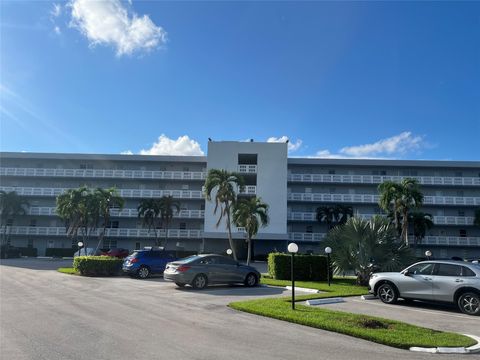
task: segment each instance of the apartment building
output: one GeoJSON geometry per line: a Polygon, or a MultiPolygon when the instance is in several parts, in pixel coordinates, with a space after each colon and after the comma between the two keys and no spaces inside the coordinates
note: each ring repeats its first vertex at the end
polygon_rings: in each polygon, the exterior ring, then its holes
{"type": "MultiPolygon", "coordinates": [[[[218,214],[214,214],[214,203],[205,200],[202,190],[207,171],[213,167],[241,173],[247,184],[240,197],[258,196],[269,205],[270,225],[261,229],[255,241],[254,253],[258,255],[274,250],[283,251],[290,240],[298,243],[301,251],[323,252],[322,242],[328,227],[316,220],[316,208],[329,204],[352,205],[355,215],[367,218],[379,213],[377,185],[386,180],[398,181],[405,177],[417,178],[425,197],[422,211],[432,215],[435,225],[427,234],[417,249],[418,256],[428,249],[438,258],[480,256],[480,228],[473,226],[475,209],[480,208],[480,162],[288,158],[286,143],[232,142],[212,142],[208,143],[208,156],[164,156],[22,153],[0,152],[0,190],[14,191],[27,198],[30,205],[26,216],[21,216],[9,227],[11,245],[37,248],[39,255],[45,254],[46,248],[70,248],[79,240],[66,237],[64,223],[55,215],[55,201],[57,196],[67,189],[85,185],[105,188],[115,186],[126,202],[123,210],[114,209],[102,247],[121,247],[136,249],[154,245],[154,235],[143,227],[137,215],[137,206],[141,198],[157,198],[171,194],[180,204],[181,210],[177,213],[168,230],[169,248],[190,251],[223,252],[229,247],[224,223],[217,227],[218,214]]],[[[233,226],[233,236],[239,249],[245,249],[245,232],[233,226]]],[[[165,229],[159,229],[160,238],[165,236],[165,229]]]]}

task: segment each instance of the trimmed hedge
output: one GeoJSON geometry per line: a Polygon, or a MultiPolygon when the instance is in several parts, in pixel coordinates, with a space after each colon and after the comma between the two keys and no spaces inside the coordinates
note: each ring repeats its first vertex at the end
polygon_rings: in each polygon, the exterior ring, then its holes
{"type": "MultiPolygon", "coordinates": [[[[323,255],[300,255],[296,254],[294,264],[295,280],[302,281],[327,281],[327,257],[323,255]]],[[[268,259],[268,271],[273,279],[282,280],[291,280],[291,255],[282,253],[270,253],[268,259]]],[[[331,278],[333,277],[331,271],[330,273],[331,278]]]]}
{"type": "Polygon", "coordinates": [[[46,251],[46,256],[51,257],[73,257],[74,253],[78,250],[76,250],[72,248],[47,248],[46,251]]]}
{"type": "Polygon", "coordinates": [[[73,264],[73,268],[79,273],[84,276],[112,276],[117,275],[120,271],[122,267],[123,259],[105,256],[79,256],[74,258],[73,264]]]}

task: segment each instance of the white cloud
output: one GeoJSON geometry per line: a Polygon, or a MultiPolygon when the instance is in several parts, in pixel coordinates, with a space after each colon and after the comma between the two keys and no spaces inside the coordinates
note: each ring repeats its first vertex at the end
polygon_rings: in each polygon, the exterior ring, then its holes
{"type": "MultiPolygon", "coordinates": [[[[289,152],[293,152],[297,150],[301,147],[302,143],[302,141],[301,139],[297,139],[295,142],[289,141],[288,146],[288,150],[289,152]]],[[[281,142],[285,143],[285,142],[290,139],[286,136],[283,136],[278,138],[274,137],[271,137],[267,139],[267,142],[281,142]]]]}
{"type": "Polygon", "coordinates": [[[50,12],[51,16],[56,18],[60,16],[62,11],[62,6],[59,4],[54,3],[52,8],[50,12]]]}
{"type": "Polygon", "coordinates": [[[148,15],[139,16],[128,10],[120,0],[105,0],[101,1],[81,0],[71,0],[69,4],[72,18],[71,22],[71,26],[78,29],[89,41],[91,46],[99,45],[109,45],[114,47],[118,56],[127,55],[142,51],[150,51],[166,43],[167,34],[162,27],[155,25],[148,15]]]}
{"type": "Polygon", "coordinates": [[[124,151],[123,151],[119,154],[124,155],[133,155],[133,152],[130,150],[126,150],[124,151]]]}
{"type": "Polygon", "coordinates": [[[141,150],[140,153],[142,155],[175,155],[198,156],[203,156],[204,152],[202,151],[199,143],[195,140],[191,139],[186,135],[178,137],[176,140],[168,138],[166,135],[162,134],[158,139],[158,141],[154,143],[150,149],[146,150],[141,150]]]}
{"type": "Polygon", "coordinates": [[[61,33],[61,31],[59,27],[59,26],[55,26],[54,28],[54,32],[58,35],[62,34],[61,33]]]}
{"type": "Polygon", "coordinates": [[[345,147],[340,150],[340,153],[350,156],[356,157],[371,156],[375,156],[381,154],[388,154],[386,155],[398,154],[402,155],[408,152],[417,150],[424,146],[422,136],[415,136],[410,132],[402,132],[401,134],[388,138],[380,140],[374,143],[355,146],[345,147]]]}

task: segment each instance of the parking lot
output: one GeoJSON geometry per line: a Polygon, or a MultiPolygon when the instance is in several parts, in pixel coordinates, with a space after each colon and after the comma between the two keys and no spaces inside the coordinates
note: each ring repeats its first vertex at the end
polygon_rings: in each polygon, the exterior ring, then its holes
{"type": "Polygon", "coordinates": [[[70,261],[18,259],[3,260],[0,268],[1,314],[0,341],[1,357],[7,359],[198,359],[243,359],[254,353],[256,359],[349,359],[431,359],[431,355],[417,354],[380,345],[343,335],[235,311],[225,306],[232,301],[263,297],[291,295],[286,289],[270,287],[246,288],[242,286],[219,286],[196,292],[190,288],[180,289],[159,277],[146,280],[131,279],[127,277],[93,278],[61,274],[55,271],[57,267],[70,265],[70,261]]]}

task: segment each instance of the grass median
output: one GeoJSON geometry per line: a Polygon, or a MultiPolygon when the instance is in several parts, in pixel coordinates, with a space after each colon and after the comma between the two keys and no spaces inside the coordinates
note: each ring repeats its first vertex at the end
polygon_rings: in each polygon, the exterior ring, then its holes
{"type": "MultiPolygon", "coordinates": [[[[465,347],[477,344],[474,340],[468,337],[458,334],[438,331],[392,320],[365,315],[355,314],[296,304],[296,310],[291,310],[291,298],[269,298],[255,300],[235,302],[228,304],[233,309],[325,330],[344,334],[390,346],[405,349],[415,346],[424,347],[465,347]]],[[[297,281],[296,286],[320,290],[322,293],[308,295],[296,296],[296,302],[310,299],[336,297],[357,296],[369,293],[366,288],[355,285],[354,279],[336,279],[332,282],[331,286],[323,282],[307,282],[297,281]]],[[[273,286],[284,286],[291,285],[291,281],[277,280],[263,277],[261,283],[273,286]]]]}
{"type": "Polygon", "coordinates": [[[66,274],[75,275],[79,275],[79,273],[72,267],[61,267],[57,269],[58,272],[66,274]]]}

